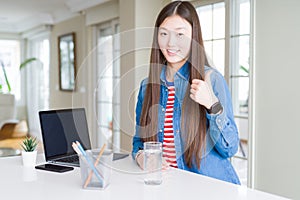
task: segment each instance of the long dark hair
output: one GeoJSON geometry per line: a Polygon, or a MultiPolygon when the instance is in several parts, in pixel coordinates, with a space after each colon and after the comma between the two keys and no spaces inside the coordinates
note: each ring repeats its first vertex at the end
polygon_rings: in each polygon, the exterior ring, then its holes
{"type": "Polygon", "coordinates": [[[153,37],[153,41],[150,59],[150,68],[145,96],[140,119],[140,127],[142,127],[140,133],[143,141],[157,141],[157,126],[158,110],[160,94],[160,76],[162,68],[165,63],[165,59],[158,45],[158,29],[165,19],[173,15],[177,15],[189,22],[192,27],[192,38],[190,54],[188,59],[190,71],[189,83],[190,83],[186,91],[182,106],[181,126],[182,138],[184,142],[184,159],[188,167],[192,167],[194,161],[199,169],[200,167],[201,154],[205,148],[206,130],[206,114],[205,107],[193,101],[190,97],[190,85],[193,79],[197,79],[204,80],[204,65],[209,65],[205,53],[199,19],[196,11],[194,7],[191,3],[183,1],[176,1],[167,5],[162,9],[157,18],[153,37]]]}

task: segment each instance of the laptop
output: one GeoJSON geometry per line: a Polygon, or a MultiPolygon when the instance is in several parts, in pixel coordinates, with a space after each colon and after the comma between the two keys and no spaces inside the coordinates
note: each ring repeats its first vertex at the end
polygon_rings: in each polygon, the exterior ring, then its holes
{"type": "Polygon", "coordinates": [[[84,108],[73,108],[75,109],[52,110],[44,111],[40,111],[39,114],[40,123],[44,149],[45,158],[48,163],[79,167],[79,159],[76,153],[72,147],[72,142],[79,141],[85,150],[91,149],[89,134],[86,117],[85,110],[84,108]]]}

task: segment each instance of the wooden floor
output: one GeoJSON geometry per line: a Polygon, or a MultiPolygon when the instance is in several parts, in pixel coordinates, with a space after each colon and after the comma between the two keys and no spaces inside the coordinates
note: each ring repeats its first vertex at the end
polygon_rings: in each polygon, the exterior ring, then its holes
{"type": "Polygon", "coordinates": [[[20,145],[24,139],[28,134],[28,127],[26,121],[21,121],[18,123],[7,123],[2,126],[0,132],[0,148],[6,148],[21,149],[21,147],[20,145]]]}

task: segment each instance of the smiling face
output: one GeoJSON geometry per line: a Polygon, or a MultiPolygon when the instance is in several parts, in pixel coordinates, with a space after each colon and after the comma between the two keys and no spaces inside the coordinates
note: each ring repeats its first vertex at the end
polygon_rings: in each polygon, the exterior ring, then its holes
{"type": "Polygon", "coordinates": [[[158,34],[158,43],[160,49],[167,61],[169,66],[177,70],[185,63],[188,58],[190,52],[192,33],[192,27],[190,23],[181,17],[177,15],[173,15],[166,18],[163,22],[159,27],[158,34]]]}

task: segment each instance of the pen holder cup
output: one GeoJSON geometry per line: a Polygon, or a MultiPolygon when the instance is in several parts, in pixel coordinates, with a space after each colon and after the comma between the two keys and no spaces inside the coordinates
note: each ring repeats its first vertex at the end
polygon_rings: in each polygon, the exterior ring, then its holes
{"type": "Polygon", "coordinates": [[[101,155],[100,159],[97,159],[99,152],[100,151],[94,150],[87,150],[86,152],[86,156],[81,155],[79,158],[80,158],[80,163],[81,177],[82,185],[83,189],[104,189],[110,184],[112,157],[112,153],[110,152],[105,152],[101,155]]]}

